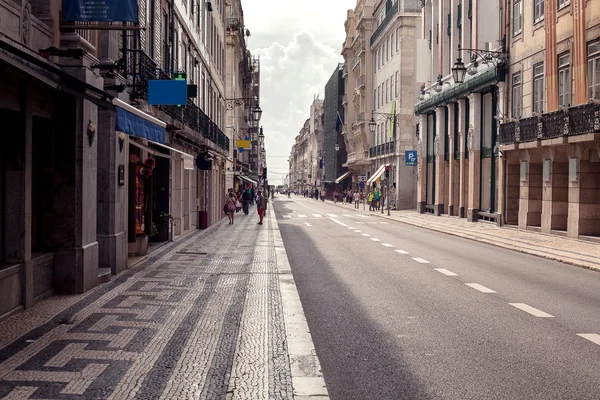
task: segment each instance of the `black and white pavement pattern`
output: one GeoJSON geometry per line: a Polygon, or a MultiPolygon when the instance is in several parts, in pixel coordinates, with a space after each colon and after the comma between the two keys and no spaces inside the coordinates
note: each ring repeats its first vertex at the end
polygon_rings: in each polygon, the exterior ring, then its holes
{"type": "Polygon", "coordinates": [[[96,289],[46,322],[0,349],[0,399],[304,399],[310,396],[327,399],[327,392],[272,208],[264,225],[258,227],[256,214],[238,215],[233,226],[222,222],[209,232],[196,233],[158,250],[140,265],[125,272],[112,281],[96,289]]]}
{"type": "Polygon", "coordinates": [[[505,400],[600,399],[600,273],[384,219],[376,213],[309,199],[293,196],[276,198],[274,205],[282,236],[331,398],[343,400],[384,399],[500,399],[505,400]]]}

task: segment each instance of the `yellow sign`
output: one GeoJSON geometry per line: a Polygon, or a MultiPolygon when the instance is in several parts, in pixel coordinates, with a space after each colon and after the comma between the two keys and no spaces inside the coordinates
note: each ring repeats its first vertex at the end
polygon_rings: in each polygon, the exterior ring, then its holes
{"type": "Polygon", "coordinates": [[[241,149],[247,149],[251,148],[251,141],[249,140],[237,140],[236,143],[238,148],[241,149]]]}

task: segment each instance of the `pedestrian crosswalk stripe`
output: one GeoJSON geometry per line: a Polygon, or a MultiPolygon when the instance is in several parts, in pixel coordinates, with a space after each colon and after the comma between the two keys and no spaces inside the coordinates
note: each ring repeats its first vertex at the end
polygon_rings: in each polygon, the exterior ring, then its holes
{"type": "Polygon", "coordinates": [[[338,216],[335,214],[328,214],[329,217],[337,218],[338,216]]]}
{"type": "Polygon", "coordinates": [[[318,214],[313,214],[314,217],[322,217],[322,215],[318,214]]]}
{"type": "Polygon", "coordinates": [[[598,334],[590,334],[578,333],[577,335],[594,343],[600,345],[600,335],[598,334]]]}
{"type": "Polygon", "coordinates": [[[299,218],[307,218],[307,216],[305,215],[298,215],[299,218]]]}
{"type": "Polygon", "coordinates": [[[292,215],[287,214],[283,215],[283,218],[287,219],[291,219],[293,217],[291,216],[292,215]]]}
{"type": "Polygon", "coordinates": [[[383,243],[381,244],[385,247],[392,247],[394,246],[388,243],[383,243]]]}
{"type": "Polygon", "coordinates": [[[369,237],[370,237],[370,234],[363,233],[362,236],[369,237]]]}
{"type": "Polygon", "coordinates": [[[352,215],[347,214],[343,214],[344,217],[352,217],[352,215]]]}
{"type": "Polygon", "coordinates": [[[380,224],[390,224],[387,222],[380,222],[380,224]]]}

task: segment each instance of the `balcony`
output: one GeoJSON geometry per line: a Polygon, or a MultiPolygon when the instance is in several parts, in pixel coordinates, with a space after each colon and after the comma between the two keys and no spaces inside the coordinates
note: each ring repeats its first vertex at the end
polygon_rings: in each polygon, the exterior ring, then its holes
{"type": "MultiPolygon", "coordinates": [[[[184,107],[172,106],[158,106],[156,107],[174,119],[183,123],[193,130],[197,132],[214,143],[224,151],[229,151],[230,147],[230,140],[206,114],[201,110],[189,99],[184,107]]],[[[131,94],[132,101],[139,99],[147,100],[148,96],[148,88],[147,81],[155,79],[166,80],[171,79],[169,75],[160,69],[157,65],[147,54],[142,51],[132,51],[128,56],[128,64],[133,72],[125,75],[134,75],[130,81],[135,89],[131,94]]]]}
{"type": "Polygon", "coordinates": [[[369,157],[371,158],[375,158],[379,156],[384,156],[390,154],[394,154],[396,151],[395,141],[389,141],[389,142],[378,145],[370,148],[369,151],[369,157]]]}
{"type": "Polygon", "coordinates": [[[386,29],[389,24],[393,19],[398,12],[399,8],[399,4],[400,0],[398,0],[393,4],[391,8],[388,12],[384,19],[371,36],[370,41],[371,47],[373,45],[386,29]]]}
{"type": "Polygon", "coordinates": [[[364,88],[366,84],[366,75],[362,75],[357,79],[356,83],[356,87],[359,89],[364,88]]]}
{"type": "Polygon", "coordinates": [[[567,110],[556,111],[539,116],[522,119],[518,121],[501,124],[500,127],[498,141],[502,145],[531,142],[538,140],[542,140],[581,135],[592,133],[600,133],[600,104],[593,104],[592,103],[570,108],[567,110]]]}
{"type": "Polygon", "coordinates": [[[362,113],[357,114],[356,122],[357,124],[366,122],[365,121],[365,112],[360,112],[362,113]]]}

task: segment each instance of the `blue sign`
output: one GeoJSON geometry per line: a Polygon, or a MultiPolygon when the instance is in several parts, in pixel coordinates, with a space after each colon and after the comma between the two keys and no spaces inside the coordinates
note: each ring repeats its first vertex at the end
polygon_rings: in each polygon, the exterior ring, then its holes
{"type": "Polygon", "coordinates": [[[405,166],[417,166],[418,156],[417,157],[417,152],[416,150],[412,150],[410,151],[406,151],[405,154],[405,166]]]}
{"type": "Polygon", "coordinates": [[[138,13],[137,0],[63,0],[63,21],[91,21],[114,22],[138,22],[138,13]]]}
{"type": "Polygon", "coordinates": [[[148,104],[153,105],[185,105],[187,102],[187,82],[184,80],[148,80],[148,104]]]}
{"type": "Polygon", "coordinates": [[[365,182],[363,181],[362,180],[359,184],[360,189],[364,189],[365,187],[365,182]]]}

